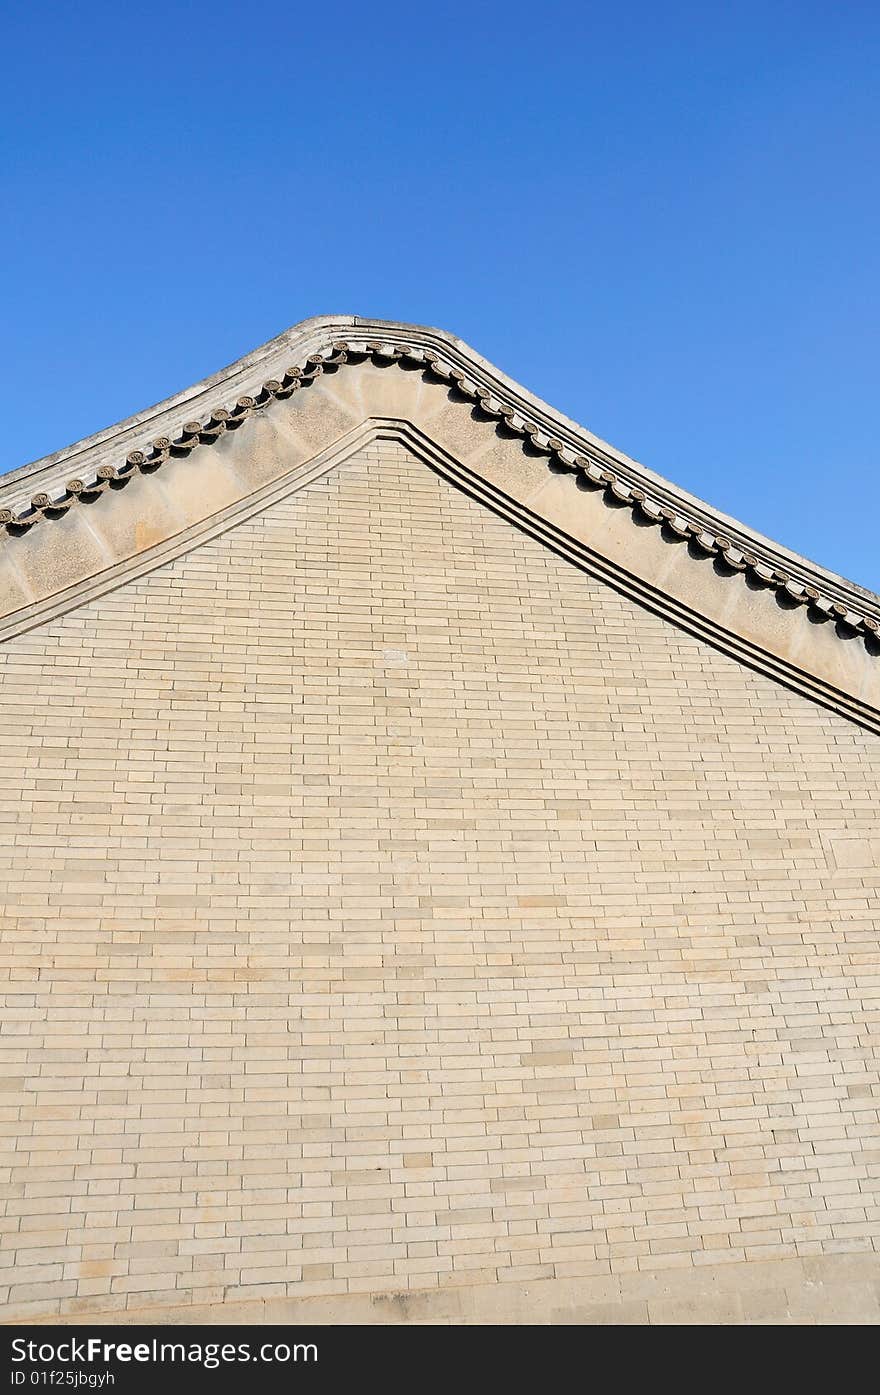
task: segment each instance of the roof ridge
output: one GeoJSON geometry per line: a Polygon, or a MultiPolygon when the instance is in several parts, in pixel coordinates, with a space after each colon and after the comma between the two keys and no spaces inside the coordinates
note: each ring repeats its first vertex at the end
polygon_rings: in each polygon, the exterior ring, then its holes
{"type": "MultiPolygon", "coordinates": [[[[169,458],[181,458],[239,428],[253,413],[259,413],[310,384],[324,372],[367,358],[384,367],[405,361],[450,384],[455,391],[548,458],[548,468],[576,474],[586,487],[600,490],[664,532],[689,541],[702,555],[715,555],[732,576],[743,572],[751,583],[774,590],[788,606],[806,606],[818,616],[834,619],[847,631],[873,640],[880,632],[880,598],[775,545],[710,509],[610,448],[548,408],[555,422],[542,422],[529,393],[505,391],[509,381],[460,342],[441,331],[348,318],[351,332],[307,353],[252,392],[240,394],[231,408],[215,406],[206,417],[185,420],[174,435],[159,435],[146,446],[129,451],[120,465],[106,463],[36,492],[22,507],[0,506],[0,522],[11,539],[28,533],[36,524],[61,518],[80,501],[91,503],[108,490],[121,488],[136,474],[154,474],[169,458]],[[385,329],[385,336],[376,338],[369,329],[385,329]],[[471,371],[467,372],[457,360],[464,359],[471,371]]],[[[268,351],[285,348],[297,330],[329,326],[327,320],[313,320],[285,334],[232,367],[232,372],[260,363],[268,351]]],[[[200,386],[204,389],[227,379],[231,370],[224,370],[200,386]]],[[[48,457],[23,473],[41,473],[55,457],[48,457]]],[[[108,439],[108,433],[99,433],[95,443],[108,439]]]]}

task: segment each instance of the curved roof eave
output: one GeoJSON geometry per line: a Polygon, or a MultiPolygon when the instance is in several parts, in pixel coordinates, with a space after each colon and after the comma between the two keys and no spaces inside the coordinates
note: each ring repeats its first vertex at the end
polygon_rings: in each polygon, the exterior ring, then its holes
{"type": "MultiPolygon", "coordinates": [[[[859,690],[859,700],[880,711],[877,653],[880,649],[880,597],[782,546],[715,509],[616,449],[533,395],[452,334],[428,327],[340,315],[310,318],[194,386],[81,441],[0,478],[0,519],[14,553],[16,538],[43,534],[43,526],[66,516],[82,499],[93,503],[106,487],[118,488],[139,471],[151,473],[172,456],[187,456],[253,414],[260,414],[328,369],[369,360],[377,365],[418,367],[491,424],[518,438],[531,454],[543,455],[552,469],[577,475],[587,488],[604,492],[610,504],[631,512],[638,522],[655,525],[671,538],[685,541],[696,559],[712,557],[725,574],[744,573],[750,585],[772,591],[782,607],[802,608],[817,622],[829,621],[842,638],[858,638],[872,661],[866,678],[863,664],[848,682],[859,690]]],[[[802,634],[797,643],[798,664],[810,668],[810,644],[802,634]]],[[[540,514],[543,506],[533,491],[528,504],[540,514]]],[[[662,587],[662,566],[654,583],[662,587]]]]}

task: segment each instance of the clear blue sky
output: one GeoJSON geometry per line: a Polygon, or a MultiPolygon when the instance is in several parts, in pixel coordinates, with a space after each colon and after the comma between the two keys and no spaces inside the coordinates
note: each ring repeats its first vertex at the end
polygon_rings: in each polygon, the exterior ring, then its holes
{"type": "Polygon", "coordinates": [[[853,579],[880,591],[880,447],[879,442],[880,282],[880,9],[875,0],[719,3],[348,3],[232,3],[44,4],[10,9],[4,19],[2,156],[3,469],[66,445],[194,382],[310,314],[341,312],[431,323],[458,333],[514,377],[592,430],[717,506],[853,579]]]}

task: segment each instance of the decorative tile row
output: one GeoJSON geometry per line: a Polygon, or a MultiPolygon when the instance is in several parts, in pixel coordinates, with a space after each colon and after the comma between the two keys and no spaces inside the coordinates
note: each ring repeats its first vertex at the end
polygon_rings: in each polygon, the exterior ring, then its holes
{"type": "Polygon", "coordinates": [[[804,605],[852,630],[872,635],[880,634],[880,618],[850,608],[757,553],[737,546],[729,537],[709,530],[702,521],[688,518],[614,472],[607,464],[559,440],[432,349],[411,345],[370,341],[360,344],[336,341],[328,351],[309,354],[303,366],[289,366],[280,379],[268,379],[254,396],[241,396],[232,408],[216,407],[204,421],[185,421],[176,438],[158,437],[146,449],[132,451],[121,466],[103,465],[92,474],[70,480],[51,491],[37,493],[23,509],[0,508],[0,522],[12,536],[24,534],[40,521],[60,518],[81,499],[88,500],[139,473],[152,474],[169,459],[186,457],[199,446],[212,443],[227,431],[234,431],[251,415],[305,387],[325,370],[370,357],[380,366],[402,361],[423,366],[423,370],[452,385],[460,395],[475,402],[486,416],[504,423],[505,428],[600,490],[606,491],[618,502],[707,555],[716,555],[731,572],[746,572],[752,581],[776,590],[791,605],[804,605]]]}

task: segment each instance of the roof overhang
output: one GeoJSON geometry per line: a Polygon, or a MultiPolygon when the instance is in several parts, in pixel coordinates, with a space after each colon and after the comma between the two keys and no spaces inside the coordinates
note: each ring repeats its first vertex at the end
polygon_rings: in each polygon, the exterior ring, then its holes
{"type": "Polygon", "coordinates": [[[529,393],[456,338],[436,329],[332,315],[308,320],[192,388],[99,434],[4,477],[0,510],[0,639],[11,638],[165,562],[291,493],[379,435],[403,439],[426,463],[568,558],[694,634],[873,730],[880,731],[880,598],[791,552],[725,516],[603,442],[529,393]]]}

